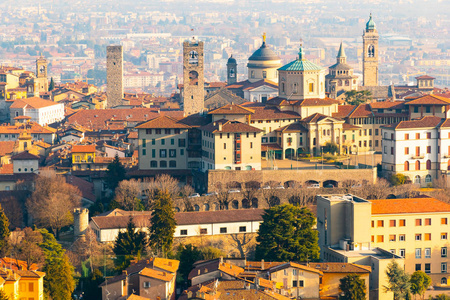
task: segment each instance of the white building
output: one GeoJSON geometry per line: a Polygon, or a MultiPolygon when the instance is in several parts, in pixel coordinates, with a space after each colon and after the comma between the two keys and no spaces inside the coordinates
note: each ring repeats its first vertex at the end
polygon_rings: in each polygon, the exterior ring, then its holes
{"type": "Polygon", "coordinates": [[[408,176],[411,181],[422,186],[426,186],[437,179],[442,178],[448,181],[450,180],[450,119],[445,119],[435,116],[425,116],[418,120],[407,121],[403,121],[397,124],[382,126],[382,164],[383,170],[388,174],[395,174],[400,173],[408,176]]]}
{"type": "Polygon", "coordinates": [[[30,97],[32,98],[20,99],[15,101],[10,107],[10,115],[12,125],[16,117],[23,116],[27,116],[31,118],[30,121],[38,123],[40,125],[46,125],[61,121],[65,118],[64,111],[64,105],[61,103],[57,103],[37,97],[30,97]]]}

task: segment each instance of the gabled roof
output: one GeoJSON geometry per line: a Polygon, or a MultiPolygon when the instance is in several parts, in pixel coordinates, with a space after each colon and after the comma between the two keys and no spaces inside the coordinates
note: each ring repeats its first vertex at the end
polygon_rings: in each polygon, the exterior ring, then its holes
{"type": "Polygon", "coordinates": [[[210,109],[214,109],[220,107],[224,105],[233,103],[237,104],[241,104],[247,101],[243,98],[234,94],[231,90],[229,90],[226,88],[221,88],[208,94],[205,98],[204,104],[205,108],[210,109]]]}
{"type": "Polygon", "coordinates": [[[332,113],[332,116],[335,117],[340,118],[344,118],[346,117],[355,109],[356,105],[339,105],[338,108],[338,112],[336,113],[332,113]]]}
{"type": "Polygon", "coordinates": [[[1,157],[7,154],[11,154],[13,152],[15,144],[15,141],[0,141],[0,157],[1,157]]]}
{"type": "Polygon", "coordinates": [[[435,78],[428,75],[424,75],[420,76],[414,78],[416,79],[435,79],[435,78]]]}
{"type": "Polygon", "coordinates": [[[283,127],[279,128],[274,131],[279,132],[288,133],[295,132],[306,132],[309,130],[303,126],[300,122],[296,122],[287,125],[283,127]]]}
{"type": "Polygon", "coordinates": [[[200,127],[201,130],[208,131],[212,133],[248,133],[246,132],[253,133],[257,133],[262,131],[261,129],[251,126],[247,124],[236,121],[231,121],[223,119],[208,124],[204,126],[200,127]]]}
{"type": "Polygon", "coordinates": [[[401,101],[383,101],[379,102],[374,102],[369,104],[372,109],[403,109],[404,107],[405,102],[401,101]]]}
{"type": "Polygon", "coordinates": [[[274,266],[269,269],[269,272],[274,272],[288,268],[292,267],[293,268],[300,269],[307,272],[310,272],[320,274],[318,275],[323,276],[323,272],[314,268],[313,268],[303,265],[291,262],[287,262],[285,263],[280,265],[274,266]]]}
{"type": "Polygon", "coordinates": [[[168,282],[172,280],[175,275],[164,271],[161,271],[149,268],[145,268],[141,270],[139,274],[143,276],[168,282]]]}
{"type": "Polygon", "coordinates": [[[344,122],[343,120],[335,118],[325,115],[319,113],[315,113],[301,120],[302,123],[315,123],[328,119],[335,121],[344,122]]]}
{"type": "Polygon", "coordinates": [[[424,128],[432,128],[436,127],[441,124],[444,120],[438,117],[434,116],[425,116],[418,120],[404,121],[402,121],[396,124],[386,125],[381,127],[400,129],[424,128]]]}
{"type": "Polygon", "coordinates": [[[187,125],[178,121],[178,120],[173,118],[169,116],[160,116],[137,126],[134,128],[141,129],[154,129],[152,128],[159,129],[167,129],[165,128],[172,129],[187,129],[191,127],[187,125]]]}
{"type": "Polygon", "coordinates": [[[213,110],[208,113],[208,114],[215,115],[244,115],[253,114],[254,110],[247,108],[244,107],[240,105],[233,104],[229,104],[213,110]]]}
{"type": "Polygon", "coordinates": [[[57,105],[58,105],[58,103],[48,100],[43,99],[38,97],[30,97],[32,98],[19,99],[14,101],[10,108],[23,108],[27,106],[33,108],[37,109],[50,106],[57,105]]]}
{"type": "Polygon", "coordinates": [[[370,104],[360,104],[347,116],[350,118],[354,118],[369,117],[373,116],[373,113],[370,107],[370,104]]]}
{"type": "Polygon", "coordinates": [[[443,128],[450,128],[450,119],[444,119],[446,120],[442,123],[440,127],[443,128]]]}
{"type": "Polygon", "coordinates": [[[450,99],[445,97],[438,96],[436,95],[430,94],[417,98],[417,99],[406,102],[405,105],[450,105],[450,99]]]}
{"type": "Polygon", "coordinates": [[[372,215],[381,214],[397,214],[420,213],[449,212],[450,212],[450,204],[440,201],[434,198],[409,198],[405,199],[394,199],[372,200],[369,201],[372,203],[372,215]]]}
{"type": "Polygon", "coordinates": [[[94,145],[73,145],[72,148],[71,152],[74,153],[94,153],[96,150],[96,146],[94,145]]]}
{"type": "Polygon", "coordinates": [[[11,157],[11,160],[39,160],[39,157],[35,155],[28,152],[29,151],[25,151],[11,157]]]}
{"type": "Polygon", "coordinates": [[[215,223],[245,222],[254,221],[262,221],[262,215],[265,211],[262,209],[244,209],[240,210],[232,210],[214,211],[192,212],[181,212],[174,214],[178,225],[210,224],[215,223]]]}
{"type": "Polygon", "coordinates": [[[371,267],[369,266],[361,265],[350,263],[331,262],[327,262],[325,263],[310,263],[309,266],[316,269],[321,271],[324,273],[370,273],[371,271],[371,267]]]}
{"type": "Polygon", "coordinates": [[[251,116],[251,120],[257,121],[258,120],[267,120],[288,119],[301,119],[300,115],[296,112],[292,111],[283,111],[277,108],[278,107],[264,106],[261,106],[257,107],[252,107],[253,112],[255,113],[251,116]]]}

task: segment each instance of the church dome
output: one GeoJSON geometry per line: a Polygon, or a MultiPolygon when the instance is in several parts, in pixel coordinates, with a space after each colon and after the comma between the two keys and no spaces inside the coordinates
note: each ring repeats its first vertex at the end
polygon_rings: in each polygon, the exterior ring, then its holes
{"type": "Polygon", "coordinates": [[[236,59],[231,55],[227,62],[227,64],[237,64],[236,59]]]}
{"type": "Polygon", "coordinates": [[[375,30],[376,28],[376,27],[375,23],[372,18],[372,14],[370,14],[370,16],[369,20],[366,24],[366,30],[375,30]]]}
{"type": "Polygon", "coordinates": [[[280,59],[273,50],[272,50],[266,45],[265,41],[264,41],[260,48],[253,53],[249,59],[249,61],[263,61],[280,60],[280,59]]]}

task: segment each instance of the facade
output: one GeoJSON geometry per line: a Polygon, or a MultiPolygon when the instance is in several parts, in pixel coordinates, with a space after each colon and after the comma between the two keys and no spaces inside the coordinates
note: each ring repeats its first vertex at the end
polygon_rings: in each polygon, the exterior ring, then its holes
{"type": "Polygon", "coordinates": [[[42,126],[37,123],[33,122],[26,123],[19,123],[15,125],[0,125],[0,141],[15,141],[19,138],[20,134],[25,132],[30,135],[31,139],[35,142],[41,140],[46,143],[53,144],[56,138],[56,131],[52,128],[46,126],[42,126]]]}
{"type": "Polygon", "coordinates": [[[204,86],[204,42],[196,40],[194,37],[187,41],[183,42],[183,96],[184,112],[185,116],[202,112],[204,108],[204,99],[205,95],[204,86]]]}
{"type": "Polygon", "coordinates": [[[227,85],[229,85],[233,84],[237,82],[237,62],[235,58],[231,55],[227,62],[227,85]]]}
{"type": "Polygon", "coordinates": [[[38,93],[38,95],[42,93],[47,93],[49,89],[48,84],[48,64],[46,59],[42,56],[36,60],[36,78],[33,80],[36,82],[36,86],[37,90],[34,91],[38,93]]]}
{"type": "Polygon", "coordinates": [[[16,123],[17,117],[28,116],[30,121],[35,122],[42,126],[45,126],[57,122],[61,121],[65,118],[64,105],[61,103],[56,103],[52,101],[43,99],[38,97],[34,97],[30,98],[15,100],[11,105],[9,109],[10,113],[10,123],[12,124],[16,123]]]}
{"type": "Polygon", "coordinates": [[[378,34],[375,23],[372,18],[372,14],[370,14],[370,18],[363,33],[363,86],[378,86],[378,52],[379,54],[378,43],[379,36],[378,34]]]}
{"type": "Polygon", "coordinates": [[[337,98],[347,91],[356,90],[358,89],[358,77],[353,74],[353,68],[347,64],[346,60],[347,60],[342,42],[341,42],[339,50],[337,56],[337,63],[329,67],[329,73],[326,77],[326,92],[329,93],[330,98],[336,99],[337,98]]]}
{"type": "Polygon", "coordinates": [[[270,49],[266,42],[266,36],[264,32],[263,38],[263,42],[260,48],[253,53],[250,57],[247,64],[248,72],[248,82],[253,83],[262,80],[268,80],[277,84],[278,80],[277,68],[281,67],[281,61],[274,51],[270,49]]]}
{"type": "Polygon", "coordinates": [[[383,150],[382,155],[382,167],[384,172],[389,175],[401,173],[408,177],[412,182],[421,186],[425,186],[432,185],[433,181],[440,179],[448,182],[450,178],[450,119],[442,119],[436,116],[425,116],[418,120],[406,121],[391,125],[382,127],[382,134],[383,138],[382,143],[383,150]]]}
{"type": "Polygon", "coordinates": [[[107,46],[107,104],[107,108],[111,108],[122,104],[123,94],[124,96],[123,83],[123,51],[122,46],[116,45],[114,46],[107,46]]]}

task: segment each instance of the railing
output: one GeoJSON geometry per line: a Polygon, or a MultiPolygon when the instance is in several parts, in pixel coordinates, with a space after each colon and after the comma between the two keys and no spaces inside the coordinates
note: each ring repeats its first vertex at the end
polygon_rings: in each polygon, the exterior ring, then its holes
{"type": "Polygon", "coordinates": [[[425,154],[421,153],[423,154],[420,154],[416,155],[418,154],[413,154],[411,157],[411,159],[423,159],[425,156],[425,154]]]}

